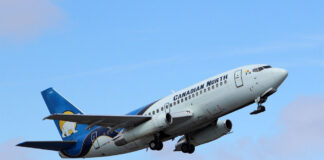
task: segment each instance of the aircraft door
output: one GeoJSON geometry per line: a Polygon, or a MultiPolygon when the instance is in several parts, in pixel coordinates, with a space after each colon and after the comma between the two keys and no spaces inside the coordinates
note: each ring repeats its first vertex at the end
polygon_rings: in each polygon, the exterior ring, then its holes
{"type": "Polygon", "coordinates": [[[234,78],[236,87],[238,88],[243,86],[242,74],[242,70],[237,70],[234,74],[234,78]]]}
{"type": "Polygon", "coordinates": [[[166,115],[168,112],[169,114],[171,109],[169,103],[166,103],[164,106],[164,108],[166,115]]]}

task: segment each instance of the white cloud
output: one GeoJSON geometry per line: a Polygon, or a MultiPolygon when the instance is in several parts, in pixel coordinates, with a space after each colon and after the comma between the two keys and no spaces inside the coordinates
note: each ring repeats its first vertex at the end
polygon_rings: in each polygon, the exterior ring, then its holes
{"type": "Polygon", "coordinates": [[[246,137],[232,144],[226,144],[220,147],[220,146],[216,148],[218,158],[231,156],[238,160],[247,159],[315,159],[319,157],[324,158],[324,154],[323,150],[324,146],[324,129],[323,125],[324,119],[324,96],[301,96],[294,101],[282,110],[280,117],[278,121],[278,125],[283,128],[278,133],[272,136],[265,136],[254,142],[252,137],[246,137]]]}
{"type": "Polygon", "coordinates": [[[59,8],[55,5],[49,0],[0,0],[0,38],[18,39],[18,40],[31,38],[40,34],[47,28],[56,25],[58,21],[62,18],[62,13],[59,8]]]}
{"type": "Polygon", "coordinates": [[[20,139],[11,139],[0,145],[0,151],[1,159],[6,160],[35,160],[40,158],[35,157],[31,152],[28,152],[28,149],[15,146],[19,143],[23,141],[20,139]]]}

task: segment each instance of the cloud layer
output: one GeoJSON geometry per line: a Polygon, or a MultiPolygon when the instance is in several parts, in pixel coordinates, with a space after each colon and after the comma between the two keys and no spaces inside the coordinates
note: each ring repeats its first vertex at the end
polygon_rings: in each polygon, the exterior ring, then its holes
{"type": "Polygon", "coordinates": [[[56,25],[58,21],[62,18],[62,13],[59,8],[55,5],[49,0],[0,0],[0,38],[19,39],[23,39],[30,38],[36,36],[40,34],[47,28],[56,25]]]}
{"type": "Polygon", "coordinates": [[[0,145],[0,151],[1,159],[6,160],[23,160],[21,159],[28,160],[35,160],[40,158],[34,156],[30,150],[25,148],[20,147],[16,147],[16,143],[17,144],[23,141],[22,140],[17,138],[18,139],[11,139],[0,145]]]}
{"type": "Polygon", "coordinates": [[[319,159],[319,157],[324,158],[324,154],[323,150],[324,146],[324,129],[323,125],[324,119],[324,96],[301,96],[286,107],[283,110],[278,121],[278,125],[282,129],[273,136],[266,136],[255,141],[251,138],[243,138],[232,144],[225,144],[225,146],[219,147],[216,149],[217,153],[216,154],[218,158],[222,158],[236,160],[249,159],[319,159]]]}

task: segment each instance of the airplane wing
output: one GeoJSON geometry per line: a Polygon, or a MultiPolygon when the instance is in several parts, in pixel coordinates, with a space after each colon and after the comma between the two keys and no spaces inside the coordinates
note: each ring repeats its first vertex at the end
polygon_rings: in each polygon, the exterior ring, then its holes
{"type": "Polygon", "coordinates": [[[43,119],[61,120],[73,122],[76,122],[82,124],[86,124],[88,125],[87,129],[89,129],[96,125],[101,126],[107,127],[109,126],[115,128],[113,129],[122,128],[127,128],[134,127],[142,123],[151,119],[151,116],[131,115],[118,116],[104,115],[78,115],[58,114],[53,114],[43,119]]]}
{"type": "MultiPolygon", "coordinates": [[[[114,130],[120,128],[129,128],[134,127],[138,125],[151,119],[152,118],[151,116],[135,115],[112,116],[110,115],[82,115],[74,114],[76,115],[64,114],[53,114],[43,119],[61,120],[80,123],[80,124],[84,124],[88,125],[87,129],[89,129],[96,125],[106,127],[112,127],[113,129],[114,130]]],[[[179,112],[173,113],[171,114],[174,120],[174,124],[178,124],[183,122],[187,120],[189,118],[191,118],[192,114],[190,111],[182,111],[184,112],[179,112]]]]}

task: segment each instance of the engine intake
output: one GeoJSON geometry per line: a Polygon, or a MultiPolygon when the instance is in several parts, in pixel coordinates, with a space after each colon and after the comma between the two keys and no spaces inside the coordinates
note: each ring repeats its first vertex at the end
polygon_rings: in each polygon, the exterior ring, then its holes
{"type": "Polygon", "coordinates": [[[226,128],[230,131],[232,128],[232,122],[230,120],[226,120],[225,123],[226,128]]]}

